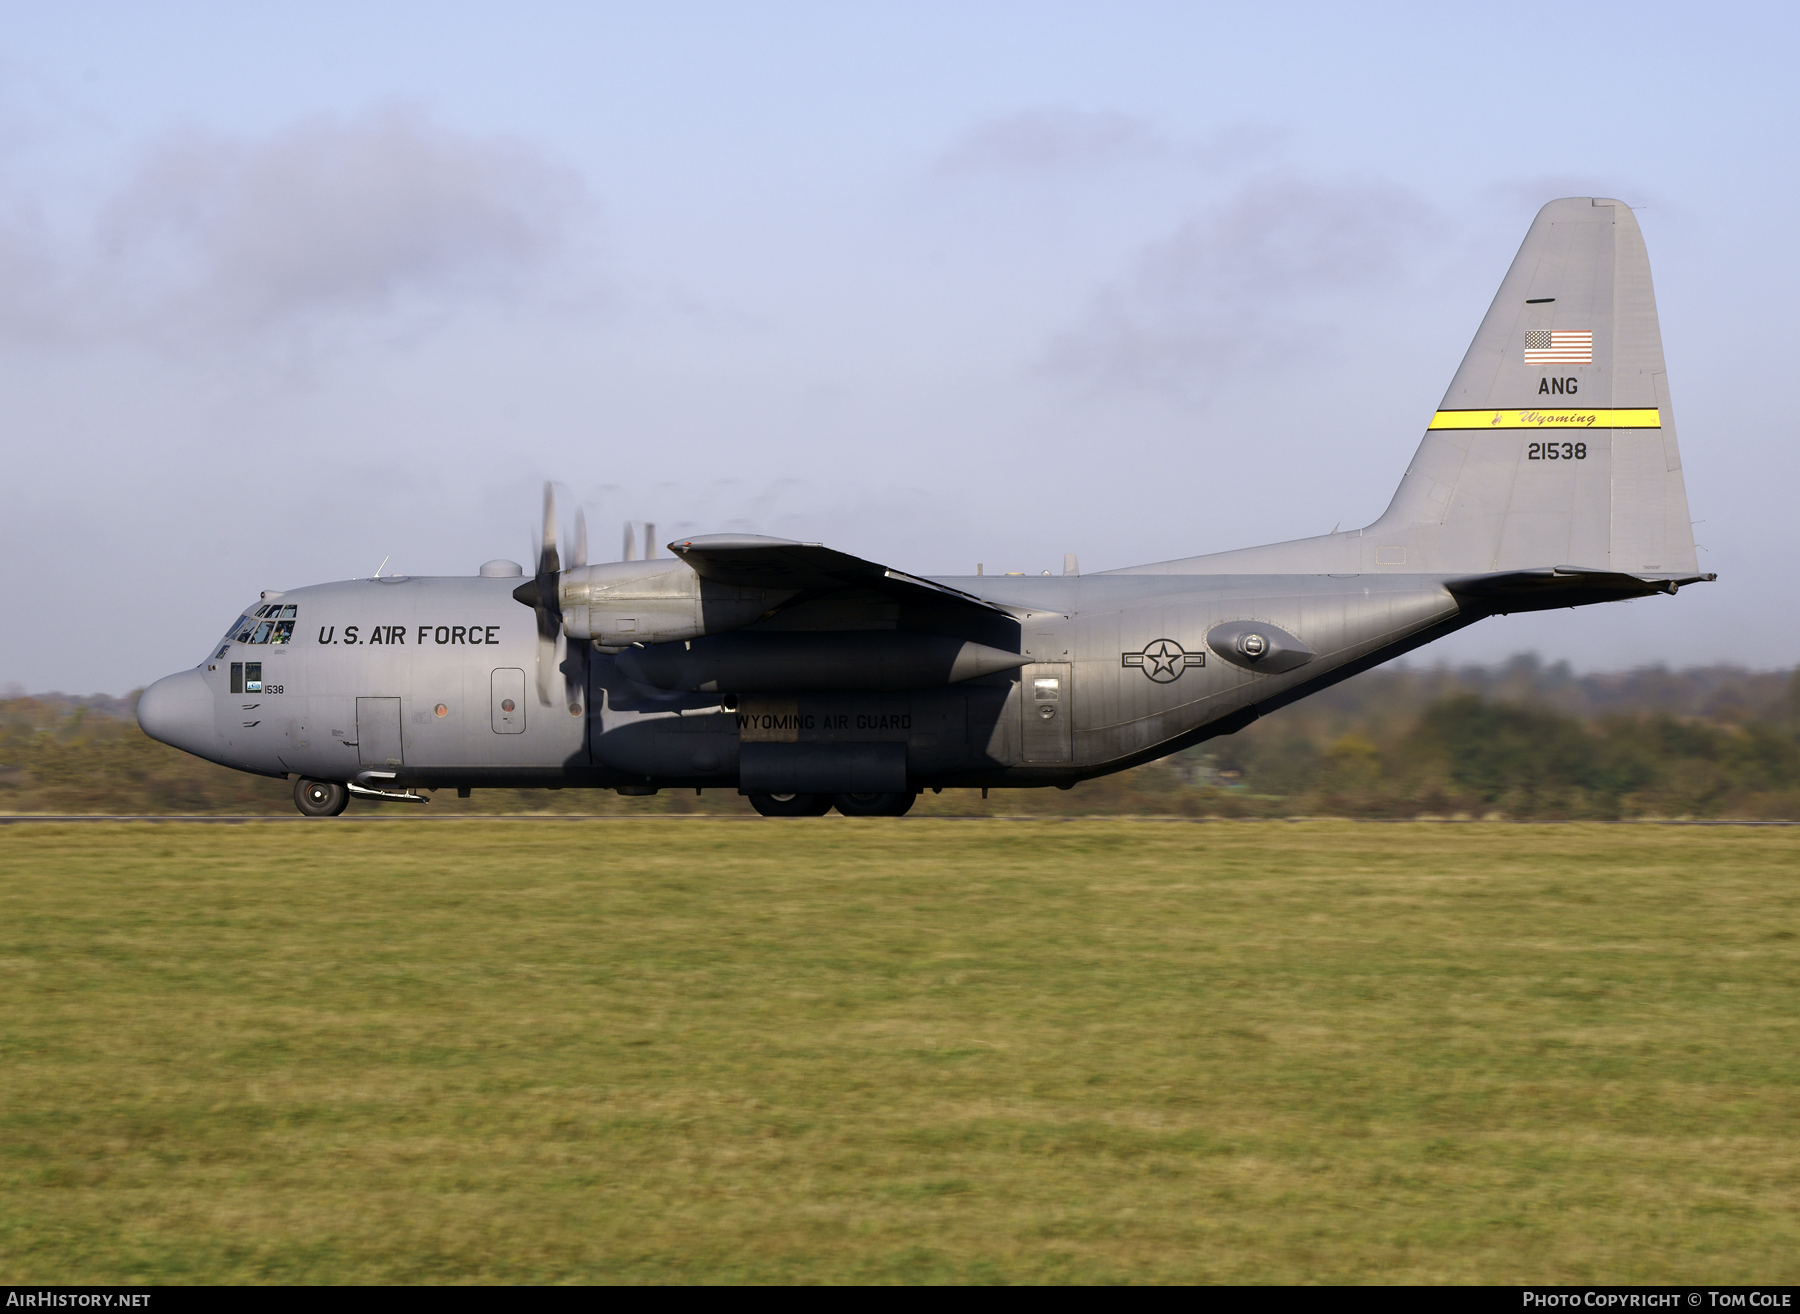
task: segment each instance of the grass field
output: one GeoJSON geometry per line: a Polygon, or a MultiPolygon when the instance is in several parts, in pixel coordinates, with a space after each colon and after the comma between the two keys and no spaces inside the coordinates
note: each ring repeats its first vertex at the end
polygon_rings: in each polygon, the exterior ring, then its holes
{"type": "Polygon", "coordinates": [[[11,1282],[848,1281],[1796,1282],[1800,1264],[1800,833],[1782,830],[1245,823],[667,820],[646,821],[14,827],[0,833],[0,1279],[11,1282]]]}

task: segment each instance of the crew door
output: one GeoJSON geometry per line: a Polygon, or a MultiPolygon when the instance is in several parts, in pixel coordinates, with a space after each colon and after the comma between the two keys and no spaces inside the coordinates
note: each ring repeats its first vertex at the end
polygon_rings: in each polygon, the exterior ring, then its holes
{"type": "Polygon", "coordinates": [[[1072,762],[1072,707],[1070,681],[1071,663],[1037,663],[1021,667],[1022,761],[1027,764],[1072,762]]]}
{"type": "Polygon", "coordinates": [[[361,765],[376,767],[397,767],[403,764],[401,721],[401,700],[397,698],[375,697],[358,697],[356,701],[359,759],[361,765]]]}

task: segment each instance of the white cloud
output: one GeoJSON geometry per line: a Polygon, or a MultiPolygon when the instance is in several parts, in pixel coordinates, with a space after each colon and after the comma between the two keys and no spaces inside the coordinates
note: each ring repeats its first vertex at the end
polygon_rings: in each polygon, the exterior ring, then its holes
{"type": "Polygon", "coordinates": [[[1315,345],[1337,316],[1332,302],[1402,276],[1413,248],[1433,240],[1441,224],[1432,206],[1411,192],[1379,181],[1327,181],[1265,176],[1143,249],[1128,272],[1095,295],[1081,321],[1053,339],[1043,365],[1050,372],[1100,386],[1210,393],[1224,377],[1279,368],[1303,345],[1315,345]]]}
{"type": "Polygon", "coordinates": [[[0,206],[11,218],[0,226],[0,321],[18,336],[66,340],[211,341],[269,334],[513,292],[565,246],[584,195],[576,176],[512,140],[461,135],[404,109],[386,108],[346,119],[308,119],[260,142],[193,131],[165,139],[147,153],[126,183],[103,203],[87,237],[55,244],[27,221],[24,205],[0,206]]]}

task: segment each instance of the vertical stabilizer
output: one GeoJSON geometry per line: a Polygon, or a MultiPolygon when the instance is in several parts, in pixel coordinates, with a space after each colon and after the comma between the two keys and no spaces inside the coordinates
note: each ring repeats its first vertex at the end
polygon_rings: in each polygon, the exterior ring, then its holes
{"type": "Polygon", "coordinates": [[[1405,549],[1411,569],[1487,571],[1569,564],[1633,573],[1693,573],[1697,568],[1647,254],[1639,227],[1627,205],[1598,197],[1553,200],[1539,212],[1386,514],[1364,534],[1405,549]]]}
{"type": "Polygon", "coordinates": [[[1551,201],[1539,211],[1385,514],[1366,529],[1136,568],[1138,572],[1268,573],[1365,572],[1471,574],[1567,565],[1629,574],[1694,575],[1697,567],[1647,254],[1635,217],[1621,201],[1581,197],[1551,201]]]}

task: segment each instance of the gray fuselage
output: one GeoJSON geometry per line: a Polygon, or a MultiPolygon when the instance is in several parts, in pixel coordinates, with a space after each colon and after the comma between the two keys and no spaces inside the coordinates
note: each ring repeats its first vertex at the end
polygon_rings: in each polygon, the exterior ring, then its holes
{"type": "MultiPolygon", "coordinates": [[[[568,696],[545,705],[532,691],[537,637],[531,612],[513,599],[514,578],[393,578],[318,585],[269,596],[295,612],[288,643],[223,642],[196,671],[183,673],[185,724],[169,739],[193,753],[244,771],[407,787],[560,786],[738,787],[740,750],[747,743],[882,745],[903,754],[906,787],[1063,785],[1134,765],[1247,723],[1253,716],[1473,620],[1439,579],[1399,573],[1346,577],[1117,574],[1080,577],[978,577],[933,581],[1007,605],[1020,620],[996,616],[986,635],[1027,659],[1021,667],[929,689],[816,692],[803,688],[677,692],[640,685],[621,674],[617,657],[580,645],[563,661],[568,696]],[[1315,655],[1293,670],[1269,674],[1234,663],[1207,647],[1207,633],[1240,619],[1264,623],[1302,637],[1315,655]],[[233,690],[232,666],[259,665],[257,687],[233,690]]],[[[833,635],[892,633],[931,624],[902,604],[876,599],[813,604],[815,629],[805,603],[739,633],[800,632],[827,644],[833,635]]]]}

